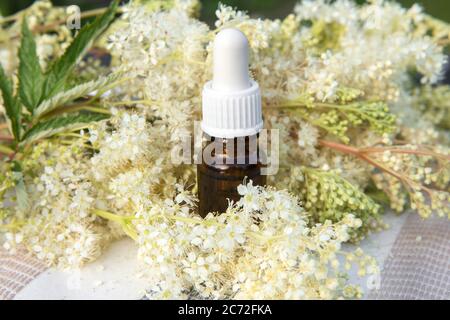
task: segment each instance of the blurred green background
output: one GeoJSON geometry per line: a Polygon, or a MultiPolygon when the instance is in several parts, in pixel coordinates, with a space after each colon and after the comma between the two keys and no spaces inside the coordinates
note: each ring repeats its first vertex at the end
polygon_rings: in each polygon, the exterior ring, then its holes
{"type": "MultiPolygon", "coordinates": [[[[271,18],[282,17],[291,11],[293,7],[298,0],[221,0],[220,2],[236,7],[242,10],[246,10],[254,16],[266,17],[271,18]]],[[[429,14],[446,21],[450,22],[450,0],[423,0],[419,1],[409,0],[397,0],[408,8],[415,3],[421,4],[429,14]]],[[[34,0],[0,0],[0,13],[4,16],[9,15],[30,5],[34,0]]],[[[104,6],[108,4],[109,0],[53,0],[54,5],[68,5],[77,4],[84,10],[104,6]]],[[[215,19],[214,13],[217,7],[219,0],[201,0],[202,4],[202,8],[201,19],[211,24],[215,19]]],[[[360,3],[365,0],[357,0],[360,3]]]]}

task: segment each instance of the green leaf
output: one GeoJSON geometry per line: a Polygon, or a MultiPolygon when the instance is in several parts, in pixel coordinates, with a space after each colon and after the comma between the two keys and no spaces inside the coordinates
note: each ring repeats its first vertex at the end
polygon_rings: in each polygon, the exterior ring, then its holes
{"type": "Polygon", "coordinates": [[[17,207],[18,207],[20,211],[25,212],[30,208],[30,202],[29,197],[24,180],[24,177],[20,163],[14,160],[13,165],[13,172],[12,172],[15,184],[16,201],[17,207]]]}
{"type": "Polygon", "coordinates": [[[12,130],[16,141],[20,141],[21,131],[21,105],[17,98],[13,96],[13,91],[11,82],[6,75],[0,62],[0,87],[4,103],[6,114],[9,119],[11,123],[12,130]]]}
{"type": "Polygon", "coordinates": [[[32,112],[39,102],[41,98],[43,89],[44,76],[40,67],[39,60],[36,50],[36,44],[32,33],[29,29],[25,18],[22,23],[22,32],[21,45],[19,51],[19,61],[20,59],[19,68],[19,95],[22,102],[29,111],[32,112]]]}
{"type": "Polygon", "coordinates": [[[107,86],[111,83],[116,81],[120,77],[120,73],[114,73],[107,76],[98,78],[98,79],[81,84],[74,87],[66,91],[61,92],[57,94],[49,99],[43,101],[36,109],[34,115],[39,117],[41,115],[45,114],[54,110],[61,106],[63,106],[69,102],[73,101],[77,99],[85,96],[97,90],[99,90],[107,86]]]}
{"type": "Polygon", "coordinates": [[[8,146],[7,146],[0,144],[0,152],[6,154],[6,155],[14,153],[14,150],[12,149],[8,146]]]}
{"type": "Polygon", "coordinates": [[[61,91],[68,76],[73,70],[76,64],[83,56],[86,50],[90,47],[92,43],[110,24],[113,20],[118,6],[119,0],[114,0],[111,4],[108,9],[103,15],[98,17],[90,24],[86,25],[81,29],[76,37],[60,59],[55,62],[47,73],[42,100],[48,99],[61,91]]]}
{"type": "Polygon", "coordinates": [[[79,114],[74,114],[62,117],[53,118],[47,121],[40,122],[26,132],[21,143],[22,145],[31,143],[40,139],[47,138],[55,134],[67,131],[79,130],[85,127],[89,123],[106,119],[109,117],[108,115],[96,113],[81,113],[79,114]]]}

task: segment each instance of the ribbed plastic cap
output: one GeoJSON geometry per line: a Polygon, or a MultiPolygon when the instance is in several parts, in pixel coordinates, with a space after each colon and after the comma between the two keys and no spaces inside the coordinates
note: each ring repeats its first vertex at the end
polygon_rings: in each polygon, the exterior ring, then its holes
{"type": "Polygon", "coordinates": [[[203,98],[202,109],[203,113],[202,130],[210,136],[224,138],[231,138],[254,135],[258,133],[263,127],[262,113],[261,108],[261,96],[259,86],[257,83],[249,78],[248,65],[248,42],[244,34],[240,31],[236,29],[225,29],[218,33],[214,42],[214,74],[213,81],[207,82],[203,89],[203,98]]]}

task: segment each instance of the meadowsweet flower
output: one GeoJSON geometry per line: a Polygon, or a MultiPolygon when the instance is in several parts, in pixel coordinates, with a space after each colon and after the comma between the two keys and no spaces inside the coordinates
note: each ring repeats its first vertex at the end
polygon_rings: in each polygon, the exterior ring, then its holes
{"type": "MultiPolygon", "coordinates": [[[[151,271],[153,284],[149,293],[149,297],[168,298],[182,298],[190,295],[201,298],[262,298],[266,299],[285,298],[294,299],[339,297],[346,281],[333,269],[328,269],[326,261],[334,260],[340,249],[340,243],[349,239],[349,231],[359,225],[358,219],[351,215],[341,222],[333,224],[329,221],[311,227],[307,226],[307,214],[299,205],[298,199],[286,192],[254,186],[251,181],[247,184],[239,186],[239,191],[244,197],[220,216],[209,215],[204,219],[197,216],[192,206],[185,201],[178,204],[168,201],[152,205],[148,210],[136,214],[132,223],[137,233],[137,240],[139,244],[139,256],[151,271]],[[250,203],[244,199],[249,194],[254,200],[250,203]],[[279,209],[280,216],[272,214],[279,209]]],[[[349,262],[354,262],[364,268],[364,273],[372,274],[379,271],[370,259],[358,250],[355,254],[348,254],[349,262]]],[[[181,191],[185,198],[190,196],[185,191],[181,191]]]]}
{"type": "Polygon", "coordinates": [[[311,155],[315,154],[316,150],[315,148],[317,145],[317,141],[319,134],[318,129],[308,123],[302,122],[300,122],[299,126],[300,128],[297,135],[298,135],[298,145],[303,150],[301,151],[307,155],[311,155]]]}
{"type": "MultiPolygon", "coordinates": [[[[197,19],[199,2],[195,0],[144,2],[133,2],[122,7],[123,12],[98,44],[111,53],[111,65],[107,67],[89,59],[78,64],[71,83],[119,68],[123,71],[122,83],[101,97],[101,102],[112,114],[109,119],[92,125],[80,132],[63,133],[52,139],[37,142],[22,158],[24,185],[29,197],[30,210],[19,209],[17,181],[13,163],[0,153],[0,219],[6,230],[3,247],[11,251],[23,245],[44,262],[64,268],[80,266],[97,258],[112,239],[129,236],[136,240],[139,258],[149,271],[148,295],[157,298],[327,299],[361,297],[361,289],[347,282],[345,273],[356,263],[361,274],[377,279],[379,271],[374,260],[359,251],[343,253],[342,243],[361,239],[371,230],[384,228],[380,217],[381,207],[374,199],[387,199],[393,209],[401,211],[410,203],[424,218],[435,212],[448,215],[448,137],[448,86],[436,86],[446,59],[442,45],[448,42],[448,25],[432,20],[417,5],[407,10],[392,2],[377,0],[360,6],[349,0],[325,1],[303,1],[284,19],[253,19],[246,13],[222,4],[216,12],[216,27],[212,29],[197,19]],[[273,187],[256,187],[250,181],[238,187],[241,198],[220,215],[210,214],[203,220],[196,214],[195,167],[188,164],[174,165],[170,156],[193,131],[195,121],[200,119],[202,86],[211,76],[214,35],[226,27],[240,28],[249,39],[251,76],[261,85],[266,128],[280,130],[280,173],[267,179],[273,187]],[[360,161],[369,155],[371,163],[360,161]]],[[[53,32],[42,31],[47,24],[55,23],[67,14],[63,8],[52,7],[50,1],[36,1],[27,12],[28,23],[36,36],[40,65],[45,68],[69,46],[73,36],[65,24],[56,23],[53,32]]],[[[10,38],[0,43],[1,62],[9,76],[17,72],[20,23],[12,23],[3,27],[10,38]]],[[[0,97],[0,118],[4,117],[4,102],[0,97]]]]}

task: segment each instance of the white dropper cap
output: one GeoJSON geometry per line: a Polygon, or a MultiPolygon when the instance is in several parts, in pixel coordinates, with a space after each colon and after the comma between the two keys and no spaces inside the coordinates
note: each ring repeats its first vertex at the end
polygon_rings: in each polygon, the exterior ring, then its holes
{"type": "Polygon", "coordinates": [[[249,50],[248,40],[242,32],[236,29],[225,29],[217,34],[214,43],[214,71],[213,80],[206,83],[203,90],[203,115],[202,128],[204,132],[213,137],[230,138],[255,135],[262,129],[263,125],[261,107],[261,96],[258,84],[249,78],[248,64],[249,50]]]}
{"type": "Polygon", "coordinates": [[[251,86],[248,70],[248,58],[249,54],[248,49],[248,40],[242,32],[236,29],[225,29],[216,36],[214,43],[214,68],[212,89],[220,91],[229,92],[245,90],[251,86]]]}

